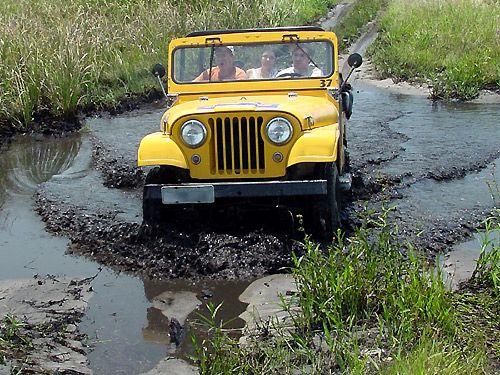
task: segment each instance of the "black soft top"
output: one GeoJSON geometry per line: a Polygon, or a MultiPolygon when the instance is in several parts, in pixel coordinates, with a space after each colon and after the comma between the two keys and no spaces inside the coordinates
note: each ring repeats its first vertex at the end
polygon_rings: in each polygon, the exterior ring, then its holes
{"type": "Polygon", "coordinates": [[[232,34],[236,33],[257,32],[283,32],[306,31],[319,31],[324,32],[325,30],[318,26],[288,26],[286,27],[263,28],[245,29],[236,29],[216,30],[212,30],[198,31],[192,32],[186,35],[187,37],[204,36],[216,34],[232,34]]]}

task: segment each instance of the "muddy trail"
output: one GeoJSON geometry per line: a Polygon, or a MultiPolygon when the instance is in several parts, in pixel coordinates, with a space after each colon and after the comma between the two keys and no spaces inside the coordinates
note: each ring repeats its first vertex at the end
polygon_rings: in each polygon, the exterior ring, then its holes
{"type": "MultiPolygon", "coordinates": [[[[193,368],[177,360],[192,352],[188,332],[204,333],[194,324],[204,302],[223,303],[220,317],[227,321],[246,310],[239,297],[251,281],[267,274],[286,272],[292,261],[291,253],[300,255],[303,250],[301,224],[285,207],[253,207],[249,209],[186,210],[165,224],[153,227],[142,224],[142,187],[146,171],[136,167],[137,146],[143,136],[158,129],[164,103],[160,101],[126,113],[86,118],[80,132],[56,138],[41,136],[18,136],[0,149],[0,250],[3,258],[0,264],[0,288],[9,289],[14,279],[24,278],[20,285],[30,285],[38,280],[88,280],[91,276],[93,296],[80,305],[70,326],[82,319],[79,329],[66,333],[66,347],[76,346],[78,354],[86,353],[87,358],[70,358],[57,363],[37,358],[42,372],[65,368],[74,373],[117,374],[194,373],[193,368]],[[92,351],[76,345],[84,333],[92,351]]],[[[406,95],[407,90],[387,90],[362,79],[366,75],[365,66],[354,75],[355,101],[353,115],[348,125],[348,145],[353,176],[353,192],[343,197],[342,220],[347,233],[358,224],[365,210],[395,207],[389,216],[399,227],[401,237],[412,241],[430,256],[450,251],[453,245],[470,238],[494,206],[488,184],[500,182],[495,168],[500,158],[500,107],[494,104],[430,102],[424,95],[406,95]]],[[[354,47],[362,53],[377,35],[372,31],[354,47]]],[[[234,328],[244,324],[236,319],[234,328]]]]}
{"type": "MultiPolygon", "coordinates": [[[[191,350],[185,334],[202,301],[224,301],[226,309],[223,315],[228,320],[245,310],[237,298],[251,280],[269,273],[284,272],[291,263],[291,253],[300,254],[303,248],[297,222],[285,208],[256,208],[245,212],[220,210],[207,217],[204,212],[188,211],[165,225],[154,227],[142,225],[141,201],[144,172],[135,167],[136,150],[142,136],[157,129],[163,103],[115,117],[99,117],[88,119],[82,131],[64,138],[18,137],[2,150],[0,203],[1,243],[3,251],[19,249],[3,261],[0,268],[3,279],[49,274],[88,277],[104,269],[93,283],[95,293],[81,327],[91,338],[93,350],[89,355],[90,367],[96,373],[140,373],[150,369],[167,355],[181,358],[191,350]],[[173,317],[179,322],[180,335],[175,345],[175,327],[169,327],[173,317]]],[[[349,150],[354,181],[352,193],[344,197],[342,217],[346,229],[356,226],[365,207],[379,209],[383,206],[396,206],[390,217],[399,225],[401,236],[414,241],[419,248],[431,254],[450,250],[451,245],[470,236],[494,206],[487,183],[500,180],[493,170],[500,157],[498,124],[500,109],[494,104],[434,103],[422,96],[411,96],[389,92],[357,81],[356,86],[355,111],[349,123],[349,150]]]]}
{"type": "MultiPolygon", "coordinates": [[[[84,255],[115,269],[146,274],[151,277],[205,277],[235,279],[247,279],[279,270],[290,265],[291,251],[300,254],[302,249],[297,221],[285,208],[262,208],[246,211],[211,210],[211,216],[204,211],[187,211],[163,225],[155,227],[141,225],[141,189],[144,173],[134,166],[136,149],[142,135],[155,129],[162,110],[151,108],[149,112],[139,111],[115,118],[88,120],[89,133],[81,135],[78,141],[88,160],[83,161],[81,155],[76,156],[75,164],[86,164],[87,172],[78,172],[71,168],[57,178],[42,184],[35,197],[37,211],[43,219],[49,232],[67,236],[71,242],[70,253],[84,255]]],[[[425,98],[388,93],[360,83],[356,86],[356,111],[349,124],[349,150],[354,181],[352,193],[344,199],[342,218],[347,228],[357,225],[360,213],[366,205],[373,208],[397,205],[392,216],[401,229],[402,234],[430,253],[445,251],[449,245],[470,235],[488,214],[493,204],[487,183],[499,178],[492,173],[500,155],[498,122],[500,109],[494,105],[432,103],[425,98]]]]}

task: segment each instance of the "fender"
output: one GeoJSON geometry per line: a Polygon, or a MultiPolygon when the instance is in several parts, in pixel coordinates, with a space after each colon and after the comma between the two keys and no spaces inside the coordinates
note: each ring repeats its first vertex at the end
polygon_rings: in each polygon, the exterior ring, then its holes
{"type": "Polygon", "coordinates": [[[338,141],[340,136],[340,132],[338,124],[334,124],[306,131],[301,137],[297,139],[291,150],[288,158],[287,167],[296,164],[306,162],[332,162],[337,160],[338,141]]]}
{"type": "Polygon", "coordinates": [[[185,157],[181,150],[173,140],[167,135],[165,135],[161,132],[157,132],[145,136],[141,141],[138,152],[138,166],[169,165],[181,168],[187,169],[188,167],[185,157]]]}

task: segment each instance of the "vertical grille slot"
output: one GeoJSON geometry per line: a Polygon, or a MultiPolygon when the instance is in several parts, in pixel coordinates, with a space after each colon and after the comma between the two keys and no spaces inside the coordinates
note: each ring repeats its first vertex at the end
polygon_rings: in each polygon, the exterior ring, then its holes
{"type": "Polygon", "coordinates": [[[213,160],[212,169],[213,173],[221,175],[252,175],[264,173],[265,167],[265,157],[264,142],[261,135],[262,127],[264,122],[262,117],[245,117],[228,116],[220,117],[210,118],[208,122],[213,134],[212,139],[213,160]]]}

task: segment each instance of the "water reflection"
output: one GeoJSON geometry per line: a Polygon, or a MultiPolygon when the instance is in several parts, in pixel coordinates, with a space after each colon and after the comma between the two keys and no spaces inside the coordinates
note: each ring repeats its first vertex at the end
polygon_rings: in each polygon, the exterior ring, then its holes
{"type": "Polygon", "coordinates": [[[205,328],[193,323],[199,319],[199,314],[206,314],[206,303],[222,304],[218,314],[219,321],[229,322],[225,328],[243,328],[244,321],[236,317],[245,310],[246,304],[239,302],[239,296],[248,285],[249,281],[213,281],[193,282],[186,280],[177,280],[163,281],[143,279],[145,295],[152,305],[147,311],[148,326],[142,329],[144,339],[148,341],[170,345],[169,352],[180,357],[191,352],[190,340],[186,340],[192,333],[203,336],[207,333],[205,328]],[[184,331],[177,337],[171,337],[176,335],[180,324],[184,331]],[[179,339],[180,345],[172,345],[179,339]]]}
{"type": "MultiPolygon", "coordinates": [[[[195,323],[199,313],[205,313],[205,303],[209,301],[218,304],[224,301],[218,317],[225,321],[235,318],[245,310],[245,305],[237,299],[249,282],[239,281],[205,281],[195,282],[187,280],[162,280],[140,279],[122,275],[113,275],[105,270],[94,282],[95,294],[89,302],[89,308],[80,327],[83,333],[87,334],[93,349],[88,356],[94,374],[139,374],[154,368],[163,357],[185,358],[193,352],[190,340],[191,332],[201,337],[206,334],[206,329],[195,323]],[[170,326],[173,319],[185,328],[179,345],[175,344],[170,335],[170,326]]],[[[242,320],[238,319],[230,327],[242,326],[242,320]]]]}
{"type": "Polygon", "coordinates": [[[81,141],[78,133],[64,138],[42,137],[36,139],[30,136],[21,136],[15,139],[3,153],[0,162],[0,206],[2,206],[9,194],[16,194],[27,195],[31,194],[35,191],[38,184],[45,182],[55,175],[64,172],[70,166],[77,155],[80,148],[81,141]]]}

